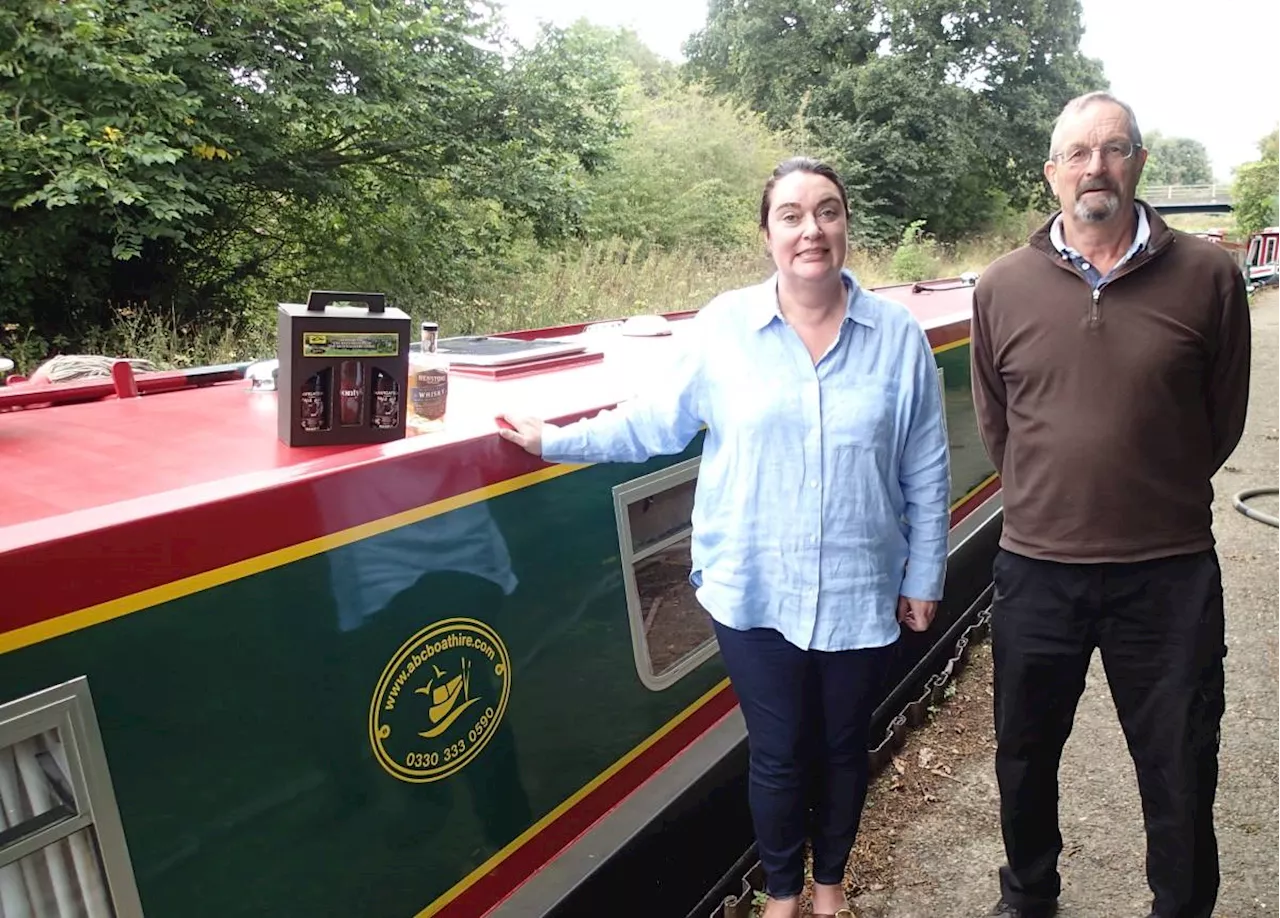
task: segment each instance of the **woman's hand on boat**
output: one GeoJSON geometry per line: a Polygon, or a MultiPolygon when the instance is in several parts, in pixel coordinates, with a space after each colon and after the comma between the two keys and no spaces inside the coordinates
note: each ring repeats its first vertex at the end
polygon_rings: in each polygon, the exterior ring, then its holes
{"type": "Polygon", "coordinates": [[[900,596],[898,603],[898,621],[913,631],[920,632],[926,631],[930,626],[936,614],[938,603],[932,600],[923,600],[900,596]]]}
{"type": "Polygon", "coordinates": [[[542,452],[542,431],[544,424],[542,420],[531,416],[502,414],[498,416],[499,433],[501,437],[518,445],[533,455],[541,457],[542,452]]]}

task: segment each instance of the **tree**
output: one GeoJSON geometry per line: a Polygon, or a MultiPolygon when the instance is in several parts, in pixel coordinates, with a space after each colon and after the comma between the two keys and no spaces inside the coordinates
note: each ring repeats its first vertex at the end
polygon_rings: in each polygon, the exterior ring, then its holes
{"type": "Polygon", "coordinates": [[[781,129],[791,124],[811,94],[819,93],[847,68],[859,66],[872,58],[883,34],[870,26],[876,12],[870,0],[710,0],[707,25],[686,42],[687,73],[692,79],[705,81],[716,91],[733,96],[763,115],[770,128],[781,129]]]}
{"type": "Polygon", "coordinates": [[[1277,196],[1280,183],[1280,129],[1273,131],[1257,143],[1260,154],[1259,160],[1242,165],[1236,170],[1233,186],[1233,206],[1237,231],[1244,237],[1268,226],[1273,226],[1280,222],[1280,201],[1277,196]]]}
{"type": "Polygon", "coordinates": [[[471,319],[457,314],[477,299],[477,288],[494,273],[517,269],[528,251],[587,236],[591,178],[612,165],[615,143],[626,129],[621,111],[622,89],[629,76],[628,54],[634,52],[622,35],[581,22],[566,29],[545,27],[531,47],[517,49],[510,59],[495,102],[505,123],[503,134],[460,136],[476,142],[468,161],[438,173],[390,174],[366,169],[353,184],[354,192],[281,230],[296,246],[297,288],[305,289],[304,283],[386,290],[415,311],[426,310],[439,321],[447,312],[454,327],[470,327],[471,319]]]}
{"type": "Polygon", "coordinates": [[[906,224],[921,219],[935,235],[952,238],[992,217],[988,192],[994,184],[986,154],[974,125],[984,116],[973,94],[953,84],[934,85],[920,79],[916,67],[903,56],[882,56],[844,72],[820,95],[815,96],[810,126],[822,145],[835,151],[836,164],[851,186],[855,205],[854,226],[862,236],[877,240],[898,236],[906,224]]]}
{"type": "Polygon", "coordinates": [[[1280,131],[1274,129],[1271,133],[1258,142],[1262,160],[1277,160],[1280,156],[1280,131]]]}
{"type": "Polygon", "coordinates": [[[1079,0],[983,0],[842,0],[833,4],[807,0],[712,0],[707,27],[687,43],[688,74],[754,107],[774,127],[801,125],[834,153],[853,181],[873,233],[896,237],[906,224],[923,218],[932,232],[951,236],[985,223],[1001,206],[1027,204],[1043,195],[1041,172],[1053,120],[1068,99],[1089,89],[1106,88],[1100,65],[1079,54],[1080,22],[1079,0]]]}
{"type": "Polygon", "coordinates": [[[1207,151],[1203,144],[1193,139],[1178,137],[1165,137],[1158,131],[1150,131],[1144,137],[1144,145],[1148,152],[1148,158],[1143,175],[1143,186],[1210,184],[1213,180],[1212,168],[1207,151]]]}
{"type": "Polygon", "coordinates": [[[632,86],[626,113],[630,126],[626,137],[618,143],[611,165],[588,182],[590,202],[587,224],[592,239],[616,238],[671,248],[681,246],[692,249],[730,249],[758,242],[757,215],[760,189],[767,174],[791,152],[781,137],[767,130],[759,116],[699,88],[672,83],[664,92],[651,96],[644,90],[641,77],[632,86]]]}
{"type": "Polygon", "coordinates": [[[111,304],[161,302],[181,316],[236,315],[246,303],[245,286],[300,257],[299,244],[363,230],[350,216],[375,220],[387,208],[420,205],[419,236],[446,237],[452,226],[430,220],[468,211],[458,203],[492,199],[513,220],[528,220],[543,237],[571,231],[577,219],[562,193],[575,172],[597,168],[618,125],[608,85],[556,64],[577,53],[570,47],[532,49],[508,67],[491,45],[497,29],[491,12],[466,0],[390,3],[379,0],[229,0],[215,4],[186,0],[157,5],[144,0],[15,0],[0,9],[0,206],[5,212],[5,258],[0,267],[0,321],[32,323],[44,331],[102,322],[111,304]]]}

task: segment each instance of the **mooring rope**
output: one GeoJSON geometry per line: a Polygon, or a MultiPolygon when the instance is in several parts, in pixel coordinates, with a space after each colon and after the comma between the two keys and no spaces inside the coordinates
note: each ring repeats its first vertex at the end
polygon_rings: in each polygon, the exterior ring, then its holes
{"type": "Polygon", "coordinates": [[[110,377],[112,365],[122,359],[128,361],[135,372],[153,372],[158,369],[152,362],[139,358],[117,358],[95,355],[58,355],[45,362],[39,369],[54,383],[83,379],[110,377]]]}
{"type": "Polygon", "coordinates": [[[1280,518],[1265,513],[1254,508],[1249,507],[1245,502],[1251,498],[1264,495],[1277,495],[1280,491],[1274,487],[1258,487],[1241,490],[1233,496],[1233,506],[1240,512],[1251,519],[1264,523],[1273,527],[1280,528],[1280,518]]]}

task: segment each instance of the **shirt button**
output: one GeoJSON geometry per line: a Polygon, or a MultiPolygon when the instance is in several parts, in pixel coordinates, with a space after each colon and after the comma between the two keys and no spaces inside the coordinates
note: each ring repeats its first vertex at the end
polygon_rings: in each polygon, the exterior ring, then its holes
{"type": "Polygon", "coordinates": [[[818,537],[815,535],[810,535],[809,539],[810,543],[814,543],[816,542],[818,537]]]}
{"type": "Polygon", "coordinates": [[[817,480],[811,480],[809,483],[810,487],[815,489],[818,488],[819,484],[817,480]]]}

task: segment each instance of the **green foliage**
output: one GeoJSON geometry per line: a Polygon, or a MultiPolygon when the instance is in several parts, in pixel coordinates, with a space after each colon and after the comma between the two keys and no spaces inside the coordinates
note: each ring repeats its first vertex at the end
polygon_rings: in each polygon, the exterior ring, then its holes
{"type": "Polygon", "coordinates": [[[892,278],[897,281],[912,282],[938,276],[939,260],[937,256],[937,240],[923,234],[922,230],[925,221],[917,220],[908,225],[903,231],[901,240],[892,257],[890,271],[892,278]]]}
{"type": "Polygon", "coordinates": [[[26,368],[56,350],[126,353],[166,365],[259,357],[272,351],[272,306],[316,288],[377,289],[417,317],[439,319],[448,335],[697,307],[723,289],[757,281],[773,270],[756,224],[761,186],[777,162],[799,152],[831,160],[846,177],[852,209],[850,265],[865,284],[974,270],[1025,238],[1050,122],[1068,96],[1103,84],[1096,64],[1080,57],[1076,0],[1003,0],[998,9],[955,0],[714,0],[686,72],[652,54],[632,33],[579,24],[543,30],[529,48],[505,44],[502,24],[486,0],[383,3],[378,0],[172,0],[12,0],[0,12],[0,350],[26,368]],[[988,234],[980,244],[951,246],[977,230],[988,234]]]}
{"type": "Polygon", "coordinates": [[[845,72],[833,82],[823,104],[827,114],[812,117],[813,130],[825,145],[837,150],[836,162],[861,197],[862,233],[879,239],[897,233],[912,219],[922,219],[937,236],[952,237],[994,216],[985,192],[992,182],[970,122],[981,116],[973,96],[955,85],[933,86],[919,79],[915,66],[907,58],[886,56],[845,72]]]}
{"type": "MultiPolygon", "coordinates": [[[[383,207],[422,209],[424,217],[471,214],[476,201],[491,201],[541,239],[563,238],[581,223],[580,174],[600,167],[617,130],[616,73],[601,65],[593,48],[557,32],[507,66],[497,52],[483,47],[496,34],[495,20],[467,0],[398,4],[359,0],[236,0],[215,4],[184,0],[157,6],[142,0],[18,0],[0,10],[0,33],[10,37],[0,53],[0,207],[8,211],[7,257],[0,271],[0,320],[28,322],[49,330],[102,322],[114,305],[162,300],[182,316],[238,315],[252,286],[278,271],[297,274],[316,235],[350,229],[353,215],[377,221],[383,207]]],[[[437,248],[452,249],[448,223],[420,223],[437,248]]]]}
{"type": "Polygon", "coordinates": [[[710,0],[706,27],[686,42],[687,70],[691,78],[705,81],[718,92],[732,95],[765,116],[767,125],[777,130],[786,127],[804,110],[806,98],[821,95],[835,77],[872,59],[882,35],[868,26],[874,14],[873,4],[865,1],[832,3],[824,0],[710,0]]]}
{"type": "Polygon", "coordinates": [[[1259,142],[1260,158],[1256,161],[1243,165],[1236,170],[1233,186],[1233,207],[1237,230],[1243,237],[1280,222],[1280,201],[1277,196],[1280,178],[1280,130],[1274,130],[1259,142]]]}
{"type": "Polygon", "coordinates": [[[1258,142],[1258,144],[1261,155],[1261,159],[1274,161],[1280,158],[1280,130],[1274,129],[1271,133],[1258,142]]]}
{"type": "Polygon", "coordinates": [[[1251,163],[1246,163],[1236,170],[1233,194],[1236,230],[1245,237],[1263,228],[1280,224],[1280,159],[1264,159],[1251,163]]]}
{"type": "Polygon", "coordinates": [[[1213,180],[1212,168],[1207,151],[1203,144],[1193,139],[1177,137],[1166,137],[1157,131],[1151,131],[1144,138],[1144,145],[1148,152],[1148,158],[1143,172],[1142,187],[1174,185],[1210,184],[1213,180]]]}
{"type": "Polygon", "coordinates": [[[936,234],[947,239],[999,218],[1003,207],[1021,209],[1044,201],[1041,169],[1053,121],[1064,103],[1081,92],[1106,86],[1099,64],[1078,52],[1082,29],[1078,0],[1005,0],[995,5],[981,0],[861,0],[833,3],[805,0],[712,0],[707,27],[688,42],[689,74],[745,102],[777,129],[798,120],[831,150],[856,189],[864,230],[882,238],[895,236],[910,222],[921,218],[936,234]]]}
{"type": "Polygon", "coordinates": [[[594,177],[587,187],[592,200],[586,228],[591,239],[617,238],[659,246],[728,249],[759,244],[757,221],[760,189],[771,170],[791,153],[780,137],[766,128],[760,118],[726,100],[674,81],[656,95],[647,94],[638,83],[632,85],[627,102],[628,132],[615,149],[612,166],[594,177]]]}

